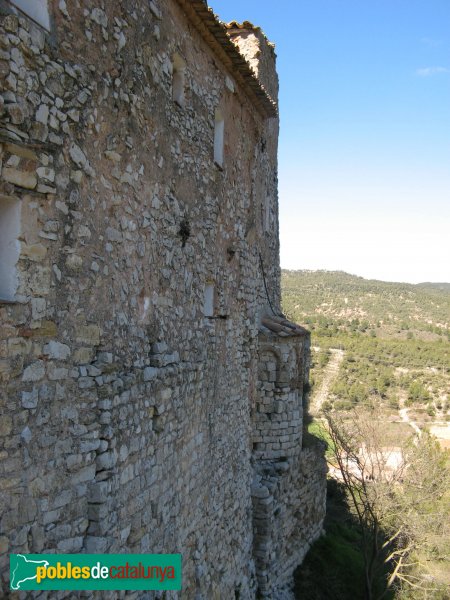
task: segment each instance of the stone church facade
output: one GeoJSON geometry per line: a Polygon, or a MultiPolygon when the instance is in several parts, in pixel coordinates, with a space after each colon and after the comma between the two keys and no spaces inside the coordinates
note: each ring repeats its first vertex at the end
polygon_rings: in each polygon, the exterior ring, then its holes
{"type": "MultiPolygon", "coordinates": [[[[302,445],[303,393],[309,370],[309,333],[281,315],[277,191],[278,86],[274,48],[251,23],[222,25],[202,0],[90,0],[0,0],[0,154],[1,164],[0,211],[0,566],[4,596],[8,586],[9,553],[147,552],[183,554],[183,591],[176,593],[92,593],[92,597],[219,599],[288,598],[293,571],[322,530],[325,498],[324,458],[302,445]]],[[[75,597],[67,592],[42,592],[38,598],[75,597]]]]}

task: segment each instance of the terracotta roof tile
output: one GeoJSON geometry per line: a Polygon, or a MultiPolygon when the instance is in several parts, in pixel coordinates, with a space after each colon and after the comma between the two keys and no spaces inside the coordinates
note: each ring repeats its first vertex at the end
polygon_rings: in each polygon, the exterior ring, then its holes
{"type": "Polygon", "coordinates": [[[228,23],[225,23],[225,27],[229,30],[237,30],[235,29],[241,30],[245,29],[246,30],[252,30],[258,32],[260,32],[265,39],[267,43],[267,45],[273,49],[275,49],[275,44],[268,39],[261,27],[255,25],[249,21],[244,21],[240,23],[234,20],[228,23]]]}
{"type": "Polygon", "coordinates": [[[301,326],[294,323],[285,318],[271,315],[272,316],[264,316],[261,321],[261,325],[260,329],[261,333],[270,334],[274,333],[281,337],[295,336],[298,337],[309,336],[310,332],[301,326]]]}
{"type": "Polygon", "coordinates": [[[251,68],[227,34],[227,26],[219,20],[204,0],[176,0],[205,41],[244,89],[251,100],[261,114],[266,117],[277,117],[277,105],[254,74],[251,68]]]}

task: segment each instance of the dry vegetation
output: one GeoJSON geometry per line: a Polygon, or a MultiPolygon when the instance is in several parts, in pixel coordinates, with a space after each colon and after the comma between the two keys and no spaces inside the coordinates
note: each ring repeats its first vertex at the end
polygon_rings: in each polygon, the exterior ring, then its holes
{"type": "Polygon", "coordinates": [[[282,275],[284,312],[293,320],[306,325],[312,331],[312,398],[326,387],[326,398],[321,400],[321,409],[330,415],[328,425],[335,428],[325,434],[320,420],[310,424],[309,441],[318,435],[327,439],[331,471],[338,474],[337,480],[330,483],[329,509],[326,523],[327,535],[316,544],[297,575],[298,598],[321,599],[394,598],[398,600],[450,599],[448,521],[450,495],[449,456],[445,450],[450,444],[450,413],[450,284],[411,285],[370,281],[340,272],[284,271],[282,275]],[[361,472],[370,468],[371,452],[367,453],[368,430],[379,432],[376,455],[390,464],[386,471],[395,481],[377,474],[361,472]],[[336,353],[333,348],[344,352],[338,370],[332,369],[336,353]],[[356,414],[361,415],[366,427],[355,432],[356,414]],[[346,480],[341,472],[362,460],[346,480]],[[427,433],[439,433],[441,448],[427,433]]]}
{"type": "Polygon", "coordinates": [[[313,357],[312,384],[316,386],[320,383],[330,356],[329,348],[342,348],[346,353],[328,396],[328,403],[338,409],[348,410],[361,403],[375,401],[386,408],[387,413],[406,406],[414,417],[424,426],[437,421],[444,423],[449,419],[450,361],[450,286],[446,284],[427,284],[415,285],[370,281],[340,272],[284,271],[282,275],[284,310],[292,319],[309,327],[312,331],[313,357]]]}

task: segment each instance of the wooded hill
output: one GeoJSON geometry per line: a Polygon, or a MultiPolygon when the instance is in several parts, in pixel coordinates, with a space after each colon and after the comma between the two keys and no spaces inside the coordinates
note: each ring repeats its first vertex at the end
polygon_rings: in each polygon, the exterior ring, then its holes
{"type": "Polygon", "coordinates": [[[392,283],[366,279],[339,271],[293,271],[283,270],[282,275],[283,301],[284,310],[301,322],[317,324],[322,330],[337,327],[342,331],[358,331],[369,334],[374,330],[378,337],[406,338],[409,331],[422,339],[435,340],[439,337],[450,339],[450,283],[424,283],[415,285],[402,283],[392,283]]]}
{"type": "Polygon", "coordinates": [[[343,348],[345,357],[331,391],[329,401],[342,410],[377,397],[393,408],[412,404],[422,413],[425,420],[436,415],[446,419],[450,378],[450,285],[427,283],[415,285],[368,280],[342,272],[312,271],[282,271],[283,310],[289,318],[309,328],[312,333],[312,345],[321,348],[313,353],[312,383],[318,385],[330,357],[329,348],[343,348]]]}

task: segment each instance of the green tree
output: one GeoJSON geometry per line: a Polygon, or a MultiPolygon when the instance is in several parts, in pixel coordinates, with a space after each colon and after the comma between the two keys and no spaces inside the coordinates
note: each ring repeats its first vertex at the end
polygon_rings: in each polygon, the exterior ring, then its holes
{"type": "Polygon", "coordinates": [[[325,413],[332,450],[332,464],[337,467],[358,520],[362,536],[362,552],[364,560],[365,582],[364,596],[366,600],[385,597],[389,590],[396,589],[406,593],[413,591],[414,598],[428,598],[427,594],[435,592],[438,585],[422,566],[430,556],[444,560],[446,549],[446,516],[448,512],[448,491],[450,487],[450,471],[447,458],[433,437],[426,433],[410,439],[398,450],[394,451],[385,444],[385,427],[379,411],[352,410],[350,416],[330,411],[325,413]],[[387,581],[383,589],[378,589],[382,580],[387,581]]]}

